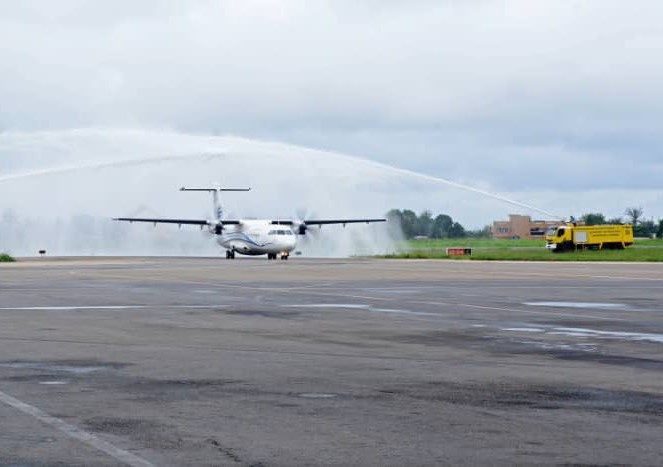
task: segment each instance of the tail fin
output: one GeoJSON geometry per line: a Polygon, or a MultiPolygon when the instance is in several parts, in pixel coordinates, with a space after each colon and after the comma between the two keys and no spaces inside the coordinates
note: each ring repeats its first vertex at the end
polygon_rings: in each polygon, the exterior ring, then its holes
{"type": "Polygon", "coordinates": [[[190,188],[182,187],[180,191],[208,192],[211,192],[213,196],[214,214],[216,220],[221,220],[223,217],[223,211],[219,199],[219,192],[229,192],[250,191],[250,188],[220,188],[222,187],[214,188],[190,188]]]}

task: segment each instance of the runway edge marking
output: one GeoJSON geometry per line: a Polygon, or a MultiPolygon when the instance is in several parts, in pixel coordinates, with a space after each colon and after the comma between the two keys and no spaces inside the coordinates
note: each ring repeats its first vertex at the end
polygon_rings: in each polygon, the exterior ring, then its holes
{"type": "Polygon", "coordinates": [[[154,467],[154,464],[131,453],[116,447],[92,434],[65,422],[44,412],[40,409],[23,402],[1,391],[0,392],[0,402],[1,402],[37,419],[42,422],[55,428],[70,437],[86,444],[112,457],[116,460],[134,467],[154,467]]]}

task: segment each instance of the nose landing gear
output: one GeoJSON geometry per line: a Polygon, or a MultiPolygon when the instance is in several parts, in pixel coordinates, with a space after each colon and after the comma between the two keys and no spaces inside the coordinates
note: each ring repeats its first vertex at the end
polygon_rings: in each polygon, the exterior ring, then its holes
{"type": "MultiPolygon", "coordinates": [[[[276,260],[279,255],[279,254],[275,253],[268,253],[267,255],[267,259],[270,260],[276,260]]],[[[284,252],[280,254],[280,257],[281,260],[286,260],[289,258],[289,254],[284,252]]]]}
{"type": "Polygon", "coordinates": [[[234,250],[227,250],[226,253],[226,259],[235,259],[235,254],[234,250]]]}

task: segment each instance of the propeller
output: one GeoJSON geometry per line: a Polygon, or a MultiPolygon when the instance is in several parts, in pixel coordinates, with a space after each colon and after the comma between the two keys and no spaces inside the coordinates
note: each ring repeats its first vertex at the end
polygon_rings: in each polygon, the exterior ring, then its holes
{"type": "Polygon", "coordinates": [[[220,235],[224,229],[223,225],[220,223],[215,224],[215,220],[209,218],[209,213],[201,213],[200,218],[207,218],[208,223],[207,227],[201,226],[201,231],[203,231],[205,235],[211,236],[220,235]]]}
{"type": "Polygon", "coordinates": [[[296,234],[304,236],[306,235],[310,228],[305,222],[305,219],[311,218],[311,216],[307,209],[303,208],[299,208],[296,212],[296,216],[293,225],[293,229],[296,234]]]}

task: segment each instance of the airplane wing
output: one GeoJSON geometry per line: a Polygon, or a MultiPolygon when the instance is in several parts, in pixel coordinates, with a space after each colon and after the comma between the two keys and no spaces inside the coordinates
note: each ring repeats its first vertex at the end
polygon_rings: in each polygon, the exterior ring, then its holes
{"type": "MultiPolygon", "coordinates": [[[[163,223],[183,225],[197,225],[201,226],[210,225],[214,225],[214,221],[203,220],[181,219],[150,218],[113,218],[114,221],[139,222],[153,223],[155,224],[159,223],[163,223]]],[[[222,220],[218,222],[222,225],[236,225],[240,224],[240,220],[222,220]]]]}
{"type": "Polygon", "coordinates": [[[300,221],[288,220],[272,220],[271,223],[275,225],[295,225],[297,224],[314,225],[343,224],[343,225],[353,223],[365,223],[386,222],[386,219],[382,218],[367,218],[365,219],[308,219],[300,221]]]}
{"type": "Polygon", "coordinates": [[[319,225],[338,224],[361,223],[367,223],[384,222],[387,220],[383,218],[371,218],[367,219],[325,219],[321,220],[309,219],[303,221],[307,225],[319,225]]]}

